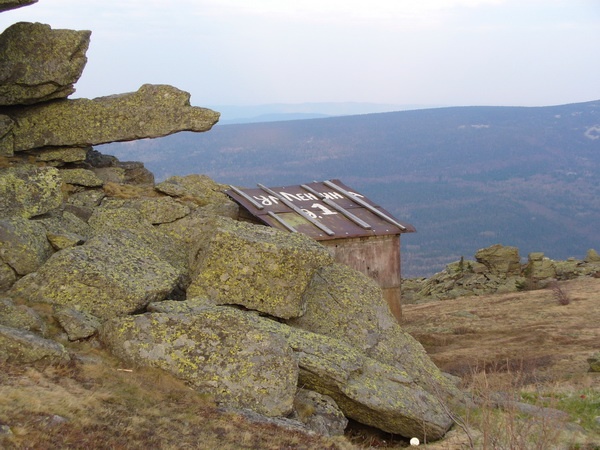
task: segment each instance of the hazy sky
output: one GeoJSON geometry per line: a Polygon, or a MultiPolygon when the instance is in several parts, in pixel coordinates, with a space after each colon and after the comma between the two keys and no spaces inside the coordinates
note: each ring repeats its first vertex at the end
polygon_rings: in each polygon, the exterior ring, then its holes
{"type": "Polygon", "coordinates": [[[167,83],[192,93],[192,104],[199,106],[318,102],[362,102],[433,105],[509,105],[540,106],[600,99],[600,0],[177,0],[39,0],[37,4],[0,14],[0,30],[18,21],[44,22],[55,28],[92,29],[88,63],[73,97],[94,97],[136,90],[143,83],[167,83]]]}

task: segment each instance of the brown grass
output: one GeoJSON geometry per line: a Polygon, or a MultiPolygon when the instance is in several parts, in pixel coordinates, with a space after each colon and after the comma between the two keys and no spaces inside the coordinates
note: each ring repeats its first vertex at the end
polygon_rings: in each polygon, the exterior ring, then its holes
{"type": "MultiPolygon", "coordinates": [[[[517,293],[460,298],[403,307],[403,328],[420,341],[440,368],[461,378],[463,388],[477,400],[461,412],[461,417],[475,437],[475,448],[504,449],[600,449],[600,424],[593,421],[584,427],[586,410],[600,407],[599,400],[586,398],[585,393],[600,393],[600,375],[588,372],[587,358],[598,349],[600,337],[600,280],[592,277],[558,283],[554,288],[517,293]],[[539,406],[563,409],[563,416],[525,414],[518,406],[524,401],[531,401],[539,406]],[[569,299],[568,303],[557,299],[557,289],[569,299]],[[511,398],[510,402],[498,402],[498,397],[511,398]],[[581,405],[575,405],[581,396],[581,405]]],[[[470,448],[466,434],[458,427],[448,439],[425,448],[438,449],[470,448]]]]}
{"type": "Polygon", "coordinates": [[[0,448],[73,449],[95,448],[122,449],[353,449],[353,445],[343,438],[330,439],[281,428],[275,425],[251,423],[238,414],[224,412],[217,407],[210,397],[192,390],[182,382],[159,370],[124,367],[102,352],[96,350],[85,356],[90,362],[77,362],[57,367],[21,367],[4,364],[0,373],[0,424],[9,425],[13,435],[0,434],[0,448]]]}

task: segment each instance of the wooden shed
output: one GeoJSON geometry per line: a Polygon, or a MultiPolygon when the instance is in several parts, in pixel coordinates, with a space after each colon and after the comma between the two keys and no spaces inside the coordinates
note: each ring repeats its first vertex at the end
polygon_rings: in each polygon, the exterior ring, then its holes
{"type": "Polygon", "coordinates": [[[339,179],[298,185],[269,188],[260,184],[255,188],[242,190],[232,186],[226,193],[241,206],[240,213],[242,218],[292,232],[301,232],[313,238],[329,248],[336,261],[343,263],[371,277],[380,285],[391,312],[397,320],[401,320],[401,269],[400,234],[416,231],[412,225],[398,221],[387,211],[361,194],[345,185],[339,179]]]}

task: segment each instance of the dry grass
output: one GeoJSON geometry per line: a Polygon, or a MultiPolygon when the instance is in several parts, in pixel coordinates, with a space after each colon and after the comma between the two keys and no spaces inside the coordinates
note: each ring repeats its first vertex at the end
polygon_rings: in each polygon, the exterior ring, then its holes
{"type": "Polygon", "coordinates": [[[77,362],[62,366],[34,367],[19,367],[5,364],[0,371],[0,424],[8,425],[13,434],[0,434],[0,448],[71,449],[105,448],[110,449],[321,449],[348,449],[356,448],[343,438],[330,439],[281,428],[275,425],[251,423],[241,416],[218,409],[210,397],[191,390],[182,382],[161,371],[152,369],[130,369],[121,367],[117,361],[97,350],[91,353],[92,362],[77,362]]]}
{"type": "MultiPolygon", "coordinates": [[[[600,374],[588,372],[587,358],[598,349],[600,339],[600,279],[586,278],[561,283],[548,289],[508,294],[461,298],[416,305],[407,305],[403,308],[404,328],[422,343],[436,364],[445,371],[461,377],[464,389],[472,395],[474,402],[466,406],[457,418],[472,435],[476,448],[499,449],[600,449],[600,424],[595,417],[600,415],[600,374]],[[557,291],[568,298],[568,302],[559,300],[557,291]]],[[[432,449],[470,448],[468,435],[459,427],[448,439],[426,447],[432,449]]]]}

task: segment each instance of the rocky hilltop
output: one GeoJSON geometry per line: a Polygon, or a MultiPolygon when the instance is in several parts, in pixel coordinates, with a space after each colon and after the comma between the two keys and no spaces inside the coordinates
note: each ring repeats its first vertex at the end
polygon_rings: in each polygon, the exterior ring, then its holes
{"type": "Polygon", "coordinates": [[[448,264],[444,270],[428,278],[403,279],[402,296],[404,303],[414,303],[450,299],[464,296],[514,292],[544,288],[558,281],[570,280],[580,277],[600,277],[600,256],[595,249],[589,249],[583,260],[573,258],[563,261],[555,261],[545,256],[543,252],[533,252],[528,255],[527,262],[523,263],[517,247],[497,244],[478,250],[475,255],[475,260],[464,259],[448,264]]]}
{"type": "MultiPolygon", "coordinates": [[[[158,184],[141,163],[123,162],[92,149],[96,144],[162,136],[180,131],[208,131],[218,119],[219,113],[190,105],[189,94],[170,86],[143,85],[137,92],[92,99],[68,99],[85,65],[90,31],[57,30],[40,23],[17,23],[0,34],[0,275],[0,364],[40,365],[85,364],[77,345],[86,342],[108,351],[128,365],[159,368],[186,382],[193,389],[211,394],[222,407],[248,410],[325,434],[342,434],[348,418],[396,434],[430,440],[441,438],[453,424],[447,405],[461,396],[451,381],[431,362],[421,345],[401,329],[390,313],[378,285],[364,275],[334,261],[326,249],[308,237],[238,221],[238,207],[223,192],[225,188],[203,175],[170,178],[158,184]],[[311,405],[301,415],[297,405],[311,405]]],[[[0,11],[36,2],[0,0],[0,11]]],[[[13,417],[0,417],[5,432],[10,430],[13,417]]]]}

